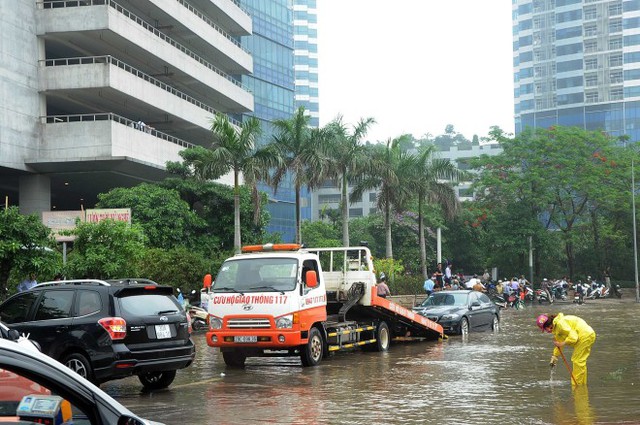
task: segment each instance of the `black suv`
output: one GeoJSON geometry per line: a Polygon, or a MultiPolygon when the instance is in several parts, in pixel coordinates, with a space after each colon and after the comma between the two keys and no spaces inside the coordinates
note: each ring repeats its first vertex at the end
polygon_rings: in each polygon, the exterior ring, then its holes
{"type": "Polygon", "coordinates": [[[0,305],[0,320],[9,326],[39,343],[44,353],[59,361],[95,384],[136,374],[145,388],[151,390],[169,386],[175,378],[177,369],[188,367],[195,357],[195,346],[190,337],[191,328],[188,316],[173,294],[173,288],[169,286],[160,286],[151,281],[140,279],[123,279],[110,281],[84,279],[41,283],[27,291],[16,294],[0,305]]]}

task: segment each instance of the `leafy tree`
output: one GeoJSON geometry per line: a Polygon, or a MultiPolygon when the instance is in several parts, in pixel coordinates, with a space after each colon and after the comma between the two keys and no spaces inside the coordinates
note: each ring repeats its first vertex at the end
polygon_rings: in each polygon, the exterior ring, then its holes
{"type": "Polygon", "coordinates": [[[341,246],[339,233],[336,226],[322,221],[306,221],[302,223],[302,233],[304,234],[304,238],[303,242],[305,247],[337,247],[341,246]]]}
{"type": "Polygon", "coordinates": [[[356,181],[352,193],[352,197],[361,198],[364,192],[371,189],[379,189],[379,194],[377,200],[377,206],[384,213],[386,242],[386,258],[393,258],[391,223],[392,211],[401,212],[411,195],[409,182],[410,172],[415,166],[415,156],[401,150],[400,145],[403,139],[410,136],[405,135],[395,139],[389,139],[385,145],[374,145],[371,149],[371,155],[366,169],[360,176],[354,177],[356,181]]]}
{"type": "Polygon", "coordinates": [[[348,188],[349,182],[355,174],[362,171],[367,160],[367,151],[361,140],[366,134],[370,126],[376,122],[373,118],[361,119],[353,129],[349,130],[347,125],[343,121],[342,116],[338,116],[333,122],[329,124],[330,130],[330,142],[331,146],[328,152],[330,158],[329,165],[328,174],[332,177],[336,178],[341,190],[342,241],[344,247],[349,246],[349,195],[348,188]]]}
{"type": "Polygon", "coordinates": [[[447,218],[453,218],[458,208],[457,198],[451,182],[458,182],[467,177],[466,173],[462,172],[448,159],[434,158],[436,151],[435,145],[426,145],[420,152],[412,170],[410,170],[411,175],[409,182],[411,189],[418,201],[418,229],[422,275],[426,280],[427,274],[426,246],[424,232],[423,208],[425,203],[438,204],[447,218]]]}
{"type": "Polygon", "coordinates": [[[276,191],[287,173],[291,173],[294,182],[296,213],[296,231],[295,242],[300,244],[301,238],[301,187],[306,186],[312,189],[320,185],[327,176],[327,159],[325,155],[327,129],[317,129],[308,127],[310,118],[305,112],[304,107],[300,107],[291,119],[285,120],[277,120],[273,122],[276,132],[273,136],[273,146],[279,150],[282,161],[276,169],[272,179],[272,183],[276,191]]]}
{"type": "Polygon", "coordinates": [[[66,266],[68,278],[88,278],[105,279],[129,277],[137,277],[139,260],[144,255],[144,234],[142,228],[136,225],[129,226],[128,223],[111,220],[104,220],[97,223],[81,223],[70,233],[76,235],[73,251],[69,254],[69,260],[66,266]]]}
{"type": "Polygon", "coordinates": [[[144,183],[131,188],[116,188],[106,193],[98,195],[97,208],[131,208],[132,214],[132,222],[140,225],[148,239],[149,246],[168,249],[183,245],[194,248],[197,244],[195,237],[205,229],[206,222],[190,209],[189,205],[181,199],[177,191],[161,187],[154,184],[144,183]]]}
{"type": "MultiPolygon", "coordinates": [[[[167,250],[156,248],[145,250],[139,264],[139,271],[140,275],[153,280],[161,284],[169,285],[175,288],[180,288],[184,294],[189,294],[191,290],[201,290],[204,275],[211,272],[212,266],[212,262],[203,255],[193,251],[185,247],[178,247],[167,250]]],[[[232,252],[226,251],[226,255],[232,255],[232,252]]]]}
{"type": "MultiPolygon", "coordinates": [[[[621,200],[620,195],[624,192],[620,186],[623,181],[623,153],[621,148],[616,147],[616,140],[599,131],[587,131],[574,127],[553,127],[549,129],[528,129],[511,139],[495,127],[491,133],[493,138],[500,141],[503,148],[502,154],[491,157],[483,156],[475,165],[482,167],[480,177],[475,187],[482,203],[500,208],[516,205],[520,213],[527,217],[527,223],[537,219],[546,230],[558,230],[562,236],[569,277],[573,277],[576,254],[576,239],[582,225],[592,222],[594,213],[608,209],[616,209],[621,200]]],[[[537,236],[529,227],[531,232],[528,236],[537,236]]],[[[536,246],[537,251],[542,247],[536,246]]]]}
{"type": "Polygon", "coordinates": [[[4,299],[8,290],[10,276],[14,274],[23,278],[30,272],[34,272],[39,275],[43,274],[52,276],[55,270],[61,266],[60,256],[53,250],[55,243],[51,235],[50,229],[45,226],[37,215],[22,215],[17,207],[9,207],[0,212],[0,299],[4,299]]]}
{"type": "Polygon", "coordinates": [[[242,242],[241,233],[240,208],[240,175],[244,176],[246,184],[251,188],[256,208],[253,221],[258,223],[260,215],[260,198],[257,188],[259,180],[267,180],[269,177],[268,170],[280,164],[279,158],[275,150],[268,146],[262,149],[256,149],[256,139],[261,133],[260,121],[252,116],[238,128],[231,123],[225,114],[217,114],[211,127],[214,139],[211,149],[205,152],[200,158],[195,160],[196,174],[200,177],[206,179],[216,179],[229,172],[233,172],[234,186],[234,248],[236,252],[240,252],[242,242]]]}

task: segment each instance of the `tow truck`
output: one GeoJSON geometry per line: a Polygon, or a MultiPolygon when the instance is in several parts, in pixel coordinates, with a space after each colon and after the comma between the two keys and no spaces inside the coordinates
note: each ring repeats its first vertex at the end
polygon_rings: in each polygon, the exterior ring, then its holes
{"type": "Polygon", "coordinates": [[[241,253],[229,258],[222,264],[214,282],[210,275],[205,276],[204,286],[208,288],[209,327],[206,336],[207,345],[220,349],[227,367],[244,367],[247,357],[284,356],[299,356],[304,366],[314,366],[331,353],[360,347],[368,351],[387,351],[394,338],[415,338],[434,340],[446,337],[440,325],[392,301],[377,295],[375,273],[369,247],[305,248],[297,244],[267,244],[244,246],[241,253]]]}

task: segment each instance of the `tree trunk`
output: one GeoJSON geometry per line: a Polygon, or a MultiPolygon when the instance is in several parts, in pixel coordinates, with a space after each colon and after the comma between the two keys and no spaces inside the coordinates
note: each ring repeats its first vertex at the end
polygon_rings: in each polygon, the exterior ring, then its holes
{"type": "Polygon", "coordinates": [[[571,241],[566,241],[565,245],[565,249],[567,258],[567,263],[569,275],[571,280],[573,281],[574,279],[574,272],[575,262],[573,250],[573,245],[571,241]]]}
{"type": "Polygon", "coordinates": [[[392,244],[391,223],[391,208],[388,201],[385,205],[385,223],[386,245],[386,258],[393,258],[392,244]]]}
{"type": "Polygon", "coordinates": [[[426,280],[428,276],[428,272],[426,262],[426,244],[424,232],[423,214],[422,213],[423,197],[419,195],[418,200],[418,229],[419,237],[420,255],[420,259],[422,274],[424,279],[426,280]]]}
{"type": "Polygon", "coordinates": [[[295,214],[296,226],[295,243],[301,244],[301,206],[300,185],[296,183],[295,188],[295,214]]]}
{"type": "Polygon", "coordinates": [[[349,199],[346,173],[343,173],[342,180],[342,206],[341,204],[342,212],[342,219],[343,247],[350,247],[349,240],[349,199]]]}
{"type": "Polygon", "coordinates": [[[236,170],[234,170],[234,250],[237,254],[241,252],[241,237],[240,214],[240,203],[239,172],[236,170]]]}
{"type": "Polygon", "coordinates": [[[602,253],[600,236],[598,222],[598,217],[595,210],[590,212],[593,231],[593,235],[594,251],[597,259],[598,267],[599,272],[604,270],[604,259],[602,253]]]}

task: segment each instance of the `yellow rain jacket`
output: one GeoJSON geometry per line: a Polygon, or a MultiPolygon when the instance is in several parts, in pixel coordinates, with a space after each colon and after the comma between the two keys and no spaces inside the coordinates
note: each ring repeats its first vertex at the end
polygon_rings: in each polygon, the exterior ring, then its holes
{"type": "MultiPolygon", "coordinates": [[[[586,384],[587,380],[587,372],[586,363],[590,354],[591,348],[595,341],[596,335],[593,329],[582,319],[576,316],[570,315],[565,316],[563,313],[559,313],[553,320],[553,328],[552,333],[557,341],[564,341],[566,345],[574,348],[573,354],[571,358],[573,365],[573,375],[577,385],[586,384]]],[[[553,356],[561,356],[560,348],[555,346],[553,356]]]]}

